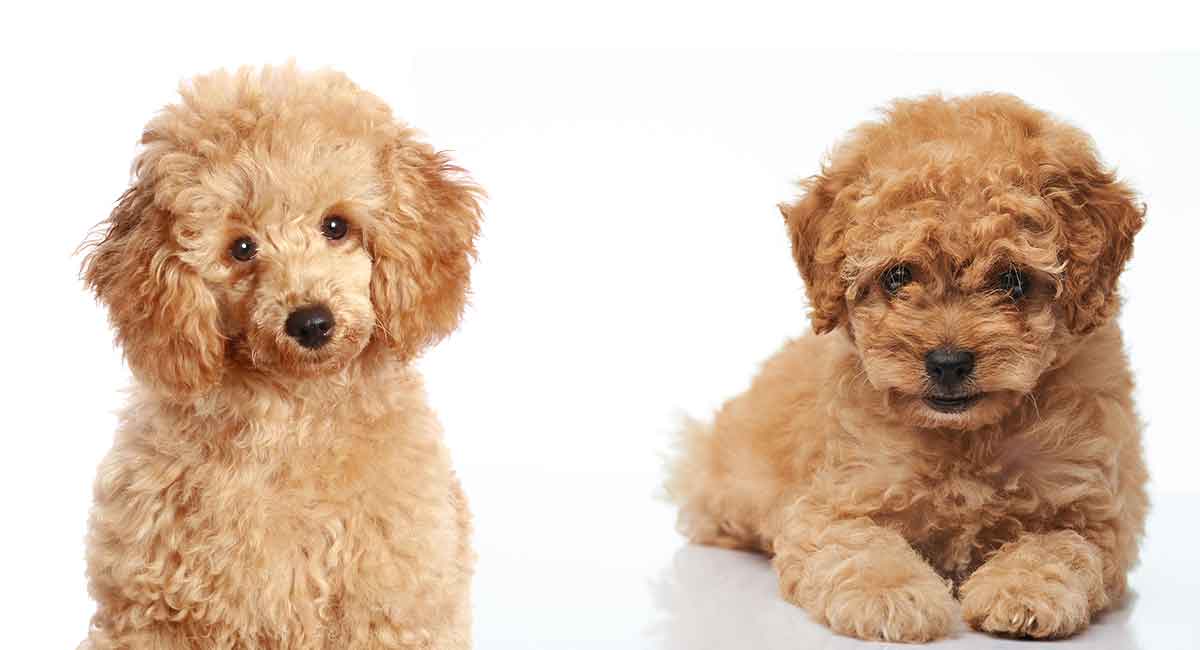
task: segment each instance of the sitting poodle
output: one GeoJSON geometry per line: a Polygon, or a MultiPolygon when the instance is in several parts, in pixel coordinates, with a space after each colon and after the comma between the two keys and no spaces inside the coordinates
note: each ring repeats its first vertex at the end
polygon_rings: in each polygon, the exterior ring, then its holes
{"type": "Polygon", "coordinates": [[[1087,135],[1010,96],[984,95],[954,99],[930,98],[896,102],[881,122],[863,124],[835,149],[819,175],[803,182],[803,196],[782,208],[796,263],[806,284],[815,334],[789,342],[764,367],[747,392],[724,404],[711,425],[689,424],[667,488],[680,510],[680,527],[694,542],[762,551],[772,556],[783,596],[838,632],[866,639],[925,642],[951,633],[961,615],[974,628],[997,634],[1048,638],[1071,635],[1085,628],[1093,615],[1119,601],[1136,558],[1147,505],[1139,426],[1131,395],[1133,386],[1117,323],[1117,281],[1145,215],[1133,192],[1100,163],[1087,135]]]}
{"type": "Polygon", "coordinates": [[[469,583],[473,565],[467,508],[412,359],[455,328],[463,309],[480,216],[477,191],[445,157],[417,139],[381,101],[336,72],[302,73],[289,66],[202,76],[182,87],[182,102],[168,107],[146,126],[132,181],[85,261],[84,278],[106,307],[136,381],[112,449],[98,471],[87,553],[90,592],[99,605],[85,647],[94,650],[467,648],[470,644],[469,583]]]}

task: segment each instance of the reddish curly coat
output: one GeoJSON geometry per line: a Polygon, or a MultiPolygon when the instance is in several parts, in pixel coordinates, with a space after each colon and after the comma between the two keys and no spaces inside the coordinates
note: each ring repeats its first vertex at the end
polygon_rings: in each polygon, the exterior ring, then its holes
{"type": "Polygon", "coordinates": [[[1114,317],[1118,309],[1117,282],[1145,213],[1130,190],[1101,165],[1086,135],[1009,96],[983,95],[949,100],[936,97],[896,102],[883,120],[856,128],[794,204],[782,206],[795,258],[807,288],[816,335],[791,341],[767,363],[748,391],[725,404],[711,425],[689,423],[667,485],[685,533],[696,542],[761,550],[773,555],[783,596],[839,632],[869,639],[924,642],[951,633],[959,616],[975,627],[995,633],[1042,637],[1068,636],[1086,627],[1092,615],[1120,600],[1148,510],[1139,426],[1132,399],[1133,384],[1114,317]],[[948,414],[926,407],[925,353],[944,344],[975,351],[977,361],[973,384],[983,396],[967,413],[948,414]],[[995,287],[996,273],[1015,268],[1027,273],[1031,284],[1019,301],[995,287]],[[880,287],[880,275],[898,263],[910,268],[914,280],[891,295],[880,287]]]}

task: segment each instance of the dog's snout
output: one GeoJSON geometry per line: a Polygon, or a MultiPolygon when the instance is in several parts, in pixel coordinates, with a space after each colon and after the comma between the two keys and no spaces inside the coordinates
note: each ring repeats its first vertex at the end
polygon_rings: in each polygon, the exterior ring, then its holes
{"type": "Polygon", "coordinates": [[[925,358],[925,365],[927,373],[930,379],[937,384],[948,387],[956,386],[969,377],[975,368],[975,354],[971,351],[966,349],[941,347],[928,352],[925,358]]]}
{"type": "Polygon", "coordinates": [[[285,332],[305,348],[316,349],[327,343],[332,333],[335,322],[332,312],[324,305],[309,305],[293,311],[288,317],[285,324],[285,332]]]}

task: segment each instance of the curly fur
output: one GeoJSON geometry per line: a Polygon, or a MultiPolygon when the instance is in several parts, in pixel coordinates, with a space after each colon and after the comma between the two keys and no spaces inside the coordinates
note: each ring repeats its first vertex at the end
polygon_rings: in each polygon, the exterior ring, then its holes
{"type": "Polygon", "coordinates": [[[835,149],[819,175],[802,182],[803,196],[782,208],[797,265],[806,285],[816,334],[791,341],[768,362],[747,392],[726,403],[711,425],[688,423],[666,487],[680,507],[681,529],[695,542],[765,551],[773,556],[783,596],[839,632],[869,639],[924,642],[949,634],[960,616],[980,630],[1021,636],[1062,637],[1083,630],[1093,615],[1119,600],[1135,558],[1147,507],[1139,422],[1134,412],[1131,377],[1114,317],[1118,309],[1117,281],[1145,215],[1133,192],[1099,162],[1088,136],[1011,96],[983,95],[954,99],[934,97],[896,102],[880,121],[862,125],[835,149]],[[977,360],[972,386],[984,396],[965,413],[944,413],[926,405],[925,353],[944,344],[974,350],[977,360]],[[1030,276],[1026,297],[1016,300],[996,287],[997,274],[1015,267],[1030,276]],[[912,269],[913,281],[891,296],[879,286],[882,273],[899,262],[912,269]]]}
{"type": "Polygon", "coordinates": [[[83,277],[105,305],[136,381],[112,449],[99,470],[88,538],[88,577],[98,607],[85,648],[94,650],[467,648],[470,643],[469,582],[473,564],[467,507],[411,359],[455,328],[464,306],[479,220],[478,191],[445,157],[417,139],[381,101],[335,72],[304,73],[288,66],[203,75],[182,86],[180,103],[168,107],[146,126],[132,181],[86,258],[83,277]],[[300,346],[283,331],[289,312],[310,303],[327,304],[337,320],[330,344],[313,351],[300,346]],[[351,233],[337,242],[321,236],[321,222],[329,213],[345,217],[351,233]],[[229,244],[243,235],[256,239],[260,252],[249,262],[232,259],[229,244]]]}

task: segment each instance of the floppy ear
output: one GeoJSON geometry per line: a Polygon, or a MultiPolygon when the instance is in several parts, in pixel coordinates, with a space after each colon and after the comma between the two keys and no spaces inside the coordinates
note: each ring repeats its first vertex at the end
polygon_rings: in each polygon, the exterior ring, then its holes
{"type": "Polygon", "coordinates": [[[846,298],[847,284],[841,272],[845,256],[843,243],[846,220],[834,210],[834,200],[843,183],[837,181],[827,172],[801,182],[802,195],[792,204],[780,204],[779,208],[786,222],[794,258],[804,281],[811,309],[812,329],[819,334],[831,331],[846,318],[846,298]]]}
{"type": "Polygon", "coordinates": [[[122,197],[106,222],[107,230],[84,259],[83,277],[86,283],[109,309],[110,319],[131,369],[138,379],[178,400],[192,398],[218,382],[224,367],[225,342],[219,331],[217,302],[195,272],[180,260],[178,246],[171,240],[169,215],[153,205],[152,190],[140,179],[122,197]]]}
{"type": "Polygon", "coordinates": [[[382,158],[383,172],[388,184],[387,206],[368,234],[368,245],[373,257],[371,295],[387,344],[406,361],[450,333],[459,323],[467,298],[470,274],[481,217],[478,201],[483,194],[447,156],[403,135],[385,149],[382,158]]]}
{"type": "Polygon", "coordinates": [[[1077,334],[1088,333],[1111,318],[1118,310],[1117,280],[1132,252],[1134,237],[1144,224],[1145,206],[1139,203],[1135,192],[1102,166],[1088,142],[1076,142],[1061,157],[1043,166],[1043,195],[1051,204],[1060,218],[1059,244],[1066,266],[1061,291],[1060,300],[1069,330],[1077,334]]]}

